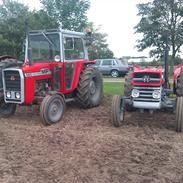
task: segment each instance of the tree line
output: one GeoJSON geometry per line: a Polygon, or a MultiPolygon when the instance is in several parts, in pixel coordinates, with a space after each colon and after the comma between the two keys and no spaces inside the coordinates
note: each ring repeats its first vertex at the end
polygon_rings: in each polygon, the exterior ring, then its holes
{"type": "MultiPolygon", "coordinates": [[[[89,22],[86,14],[90,7],[90,0],[40,0],[42,7],[40,10],[30,10],[29,7],[14,0],[2,0],[2,4],[0,6],[0,55],[7,54],[12,55],[20,58],[22,54],[22,47],[25,37],[25,20],[28,20],[30,28],[31,30],[40,29],[49,29],[58,28],[61,24],[64,29],[79,31],[83,31],[89,26],[93,32],[93,43],[89,48],[89,53],[90,59],[113,57],[113,53],[109,48],[106,39],[108,34],[100,33],[99,27],[95,27],[93,23],[89,22]]],[[[150,48],[150,56],[159,58],[163,58],[164,52],[168,47],[171,58],[169,56],[172,67],[177,57],[179,57],[183,43],[183,0],[150,0],[146,3],[141,3],[137,5],[138,11],[138,15],[140,19],[139,23],[135,27],[135,33],[138,34],[138,33],[142,34],[142,38],[138,40],[136,46],[139,51],[142,51],[147,48],[150,48]]]]}
{"type": "Polygon", "coordinates": [[[27,6],[14,0],[4,0],[0,6],[0,55],[11,55],[23,60],[23,45],[25,38],[25,23],[27,20],[30,30],[54,29],[60,26],[64,29],[76,31],[83,31],[88,27],[93,31],[92,38],[93,42],[91,46],[89,46],[89,57],[91,60],[99,58],[113,58],[113,53],[108,47],[106,40],[107,34],[101,33],[99,28],[96,28],[94,24],[89,21],[86,14],[90,6],[90,0],[40,0],[42,7],[40,10],[32,10],[27,6]]]}
{"type": "Polygon", "coordinates": [[[138,11],[138,15],[140,19],[139,23],[135,26],[135,33],[139,33],[143,34],[142,39],[137,40],[137,47],[140,52],[147,48],[150,48],[150,56],[156,57],[158,58],[162,58],[166,49],[168,49],[171,57],[169,57],[170,63],[172,67],[179,59],[179,57],[183,43],[183,0],[150,0],[146,3],[141,3],[137,5],[138,11]]]}

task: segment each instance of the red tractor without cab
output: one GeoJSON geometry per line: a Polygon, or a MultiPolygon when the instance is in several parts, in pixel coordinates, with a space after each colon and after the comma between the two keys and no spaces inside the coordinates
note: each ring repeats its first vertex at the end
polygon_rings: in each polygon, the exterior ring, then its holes
{"type": "Polygon", "coordinates": [[[162,67],[156,68],[141,68],[136,64],[133,71],[128,73],[125,79],[124,92],[124,97],[115,95],[112,100],[112,123],[117,127],[121,126],[124,120],[124,115],[126,110],[131,111],[137,109],[141,111],[148,110],[152,113],[155,110],[166,108],[176,112],[176,131],[180,132],[183,131],[183,73],[182,66],[178,65],[174,72],[173,83],[173,89],[171,90],[168,80],[167,65],[164,70],[162,67]],[[174,94],[178,97],[173,97],[174,94]]]}
{"type": "Polygon", "coordinates": [[[44,125],[50,125],[59,122],[63,115],[65,108],[65,101],[72,99],[76,99],[82,107],[87,108],[98,106],[100,104],[103,94],[103,86],[101,74],[98,70],[87,66],[96,62],[94,61],[89,61],[86,47],[88,34],[77,32],[59,29],[57,30],[43,30],[31,31],[27,33],[26,44],[25,63],[21,66],[7,68],[3,70],[3,81],[4,99],[5,103],[0,115],[9,116],[15,113],[16,105],[40,105],[40,115],[44,125]]]}

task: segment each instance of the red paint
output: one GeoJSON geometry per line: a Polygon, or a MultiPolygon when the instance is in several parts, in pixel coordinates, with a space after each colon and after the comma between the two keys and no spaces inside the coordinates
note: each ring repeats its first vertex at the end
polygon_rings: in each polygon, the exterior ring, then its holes
{"type": "Polygon", "coordinates": [[[135,86],[153,87],[158,87],[163,85],[165,81],[164,78],[164,69],[162,67],[154,68],[142,68],[144,69],[140,68],[140,66],[139,65],[135,65],[134,70],[132,76],[133,79],[135,77],[133,76],[137,73],[145,73],[149,74],[150,73],[155,74],[159,74],[160,82],[155,83],[151,83],[137,82],[133,80],[132,81],[132,85],[135,86]]]}
{"type": "Polygon", "coordinates": [[[177,85],[177,80],[181,72],[182,66],[180,63],[179,66],[178,64],[175,70],[173,76],[173,80],[174,86],[176,89],[177,85]]]}
{"type": "Polygon", "coordinates": [[[53,84],[53,70],[55,66],[61,67],[60,78],[61,76],[61,84],[60,82],[61,88],[59,92],[63,94],[69,94],[71,93],[77,88],[81,72],[86,66],[86,64],[91,64],[95,63],[95,61],[81,60],[77,60],[75,61],[55,62],[44,62],[36,63],[31,66],[25,64],[22,66],[22,70],[24,74],[29,73],[40,72],[41,69],[49,69],[52,73],[50,74],[38,76],[25,77],[25,103],[26,105],[31,104],[34,102],[35,98],[34,94],[36,85],[36,81],[40,80],[49,79],[53,84]],[[72,84],[70,89],[66,89],[66,65],[68,64],[73,64],[73,67],[75,64],[75,70],[73,76],[72,84]]]}

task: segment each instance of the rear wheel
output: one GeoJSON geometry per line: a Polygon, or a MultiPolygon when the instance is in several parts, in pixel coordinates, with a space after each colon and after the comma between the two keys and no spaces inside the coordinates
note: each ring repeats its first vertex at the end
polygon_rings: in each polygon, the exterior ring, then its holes
{"type": "Polygon", "coordinates": [[[83,72],[80,77],[80,80],[78,85],[77,92],[76,97],[77,95],[77,100],[83,108],[89,108],[97,106],[100,104],[103,96],[103,85],[102,76],[100,72],[97,69],[93,68],[86,68],[83,72]]]}
{"type": "Polygon", "coordinates": [[[119,75],[119,71],[117,70],[112,70],[111,72],[111,76],[114,78],[118,77],[119,75]]]}
{"type": "Polygon", "coordinates": [[[1,99],[0,102],[0,117],[9,117],[13,115],[14,115],[14,114],[16,110],[16,104],[6,103],[5,104],[4,99],[1,99]]]}
{"type": "Polygon", "coordinates": [[[49,125],[57,123],[62,119],[65,109],[65,101],[63,97],[57,94],[53,95],[47,95],[43,100],[40,107],[40,115],[42,119],[43,124],[45,125],[49,125]]]}
{"type": "MultiPolygon", "coordinates": [[[[128,73],[125,77],[124,92],[124,96],[127,97],[131,97],[131,93],[133,89],[132,82],[131,84],[132,80],[132,71],[128,72],[128,73]]],[[[127,111],[134,111],[135,110],[132,105],[128,104],[126,104],[125,107],[127,111]]]]}
{"type": "Polygon", "coordinates": [[[177,97],[177,101],[176,112],[176,131],[178,132],[182,132],[183,130],[183,97],[177,97]]]}
{"type": "Polygon", "coordinates": [[[183,70],[181,67],[181,72],[177,80],[177,83],[176,92],[177,97],[176,102],[177,100],[176,109],[176,131],[178,132],[182,132],[183,130],[183,70]]]}
{"type": "Polygon", "coordinates": [[[114,97],[113,95],[112,101],[111,112],[111,116],[112,124],[116,127],[120,127],[122,124],[124,120],[125,113],[124,104],[124,100],[121,96],[115,95],[114,97]]]}
{"type": "Polygon", "coordinates": [[[176,92],[177,96],[180,96],[178,97],[183,96],[183,69],[182,67],[181,72],[177,80],[177,87],[176,92]]]}

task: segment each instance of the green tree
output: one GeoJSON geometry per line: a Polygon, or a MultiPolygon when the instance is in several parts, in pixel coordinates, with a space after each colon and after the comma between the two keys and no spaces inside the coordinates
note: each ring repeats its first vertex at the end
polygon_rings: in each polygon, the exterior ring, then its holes
{"type": "Polygon", "coordinates": [[[58,23],[61,24],[63,29],[65,29],[77,31],[83,31],[87,24],[87,18],[86,13],[90,6],[89,0],[40,0],[43,5],[45,10],[48,14],[48,15],[56,20],[57,20],[58,23]]]}
{"type": "Polygon", "coordinates": [[[15,56],[19,55],[19,54],[22,50],[23,37],[22,34],[24,29],[24,25],[23,21],[28,15],[28,7],[15,1],[5,0],[4,0],[2,5],[0,5],[0,53],[1,55],[5,54],[9,54],[15,56]]]}
{"type": "Polygon", "coordinates": [[[146,3],[137,5],[139,13],[137,15],[141,17],[140,21],[135,28],[136,32],[137,33],[141,33],[143,34],[143,38],[138,40],[137,43],[137,48],[141,51],[147,48],[151,48],[150,55],[151,56],[155,56],[159,57],[163,54],[166,47],[166,41],[168,44],[168,46],[171,52],[173,62],[175,58],[181,47],[183,43],[183,0],[153,0],[153,1],[146,3]]]}
{"type": "Polygon", "coordinates": [[[107,34],[98,32],[100,31],[100,27],[96,28],[94,26],[91,22],[89,25],[90,28],[91,26],[92,34],[92,44],[88,47],[89,57],[92,60],[98,59],[113,58],[114,56],[113,52],[108,48],[108,44],[106,43],[107,39],[106,41],[107,34]]]}
{"type": "Polygon", "coordinates": [[[56,20],[48,15],[46,11],[41,9],[42,10],[37,11],[33,10],[35,11],[31,12],[29,17],[28,20],[30,28],[30,29],[35,30],[52,29],[58,28],[59,26],[59,25],[56,20]]]}
{"type": "MultiPolygon", "coordinates": [[[[59,9],[50,9],[45,8],[38,11],[34,10],[32,11],[26,6],[13,0],[3,0],[3,3],[0,7],[0,55],[7,54],[12,55],[16,57],[19,57],[23,55],[22,50],[25,37],[25,21],[28,20],[29,28],[33,30],[38,29],[53,29],[58,27],[62,19],[60,19],[61,17],[64,19],[63,24],[63,28],[81,31],[88,26],[87,19],[85,15],[86,11],[89,7],[89,2],[82,0],[69,0],[63,5],[62,3],[66,1],[60,1],[55,0],[53,4],[49,3],[49,7],[55,3],[59,3],[60,2],[63,6],[57,6],[62,8],[61,12],[65,12],[63,17],[59,12],[59,9]],[[56,11],[57,16],[53,15],[56,11]],[[68,13],[68,18],[65,13],[68,13]],[[78,9],[81,7],[81,10],[78,9]]],[[[106,42],[106,34],[99,33],[99,29],[95,29],[93,25],[92,26],[94,31],[93,36],[93,44],[89,47],[89,51],[90,59],[103,58],[109,58],[113,57],[113,54],[111,50],[110,51],[106,42]]],[[[48,3],[48,0],[44,0],[44,1],[48,3]]]]}
{"type": "Polygon", "coordinates": [[[28,7],[16,1],[8,0],[4,0],[2,5],[0,5],[0,55],[7,54],[12,55],[18,57],[24,53],[22,53],[23,49],[23,44],[25,37],[25,21],[28,20],[29,28],[32,29],[43,29],[59,27],[56,21],[52,18],[48,16],[46,12],[44,10],[36,11],[30,11],[28,7]]]}

